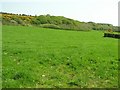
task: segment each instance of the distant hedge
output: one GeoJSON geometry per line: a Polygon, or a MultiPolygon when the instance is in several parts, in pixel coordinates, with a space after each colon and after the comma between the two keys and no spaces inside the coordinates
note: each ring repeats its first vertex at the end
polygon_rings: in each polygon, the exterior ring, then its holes
{"type": "Polygon", "coordinates": [[[120,34],[110,33],[104,33],[104,37],[107,37],[118,38],[120,39],[120,34]]]}

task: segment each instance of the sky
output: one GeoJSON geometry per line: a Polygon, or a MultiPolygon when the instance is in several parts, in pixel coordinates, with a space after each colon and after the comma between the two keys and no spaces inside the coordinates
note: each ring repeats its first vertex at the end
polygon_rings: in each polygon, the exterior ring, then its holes
{"type": "Polygon", "coordinates": [[[101,23],[105,23],[114,24],[112,25],[117,26],[118,24],[118,3],[120,0],[0,0],[0,11],[5,12],[19,14],[37,15],[44,15],[48,14],[58,16],[64,16],[68,18],[70,18],[76,20],[87,22],[92,21],[92,22],[101,23]]]}

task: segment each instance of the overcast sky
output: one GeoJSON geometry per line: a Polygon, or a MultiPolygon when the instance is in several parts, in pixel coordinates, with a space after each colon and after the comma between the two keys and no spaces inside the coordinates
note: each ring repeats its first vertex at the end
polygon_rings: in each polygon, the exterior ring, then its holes
{"type": "Polygon", "coordinates": [[[58,16],[63,16],[77,20],[82,21],[88,22],[91,21],[99,23],[109,23],[115,25],[115,26],[118,25],[118,1],[120,0],[0,0],[0,5],[1,3],[2,8],[0,8],[0,11],[4,12],[15,13],[21,14],[38,15],[44,15],[48,14],[58,16]]]}

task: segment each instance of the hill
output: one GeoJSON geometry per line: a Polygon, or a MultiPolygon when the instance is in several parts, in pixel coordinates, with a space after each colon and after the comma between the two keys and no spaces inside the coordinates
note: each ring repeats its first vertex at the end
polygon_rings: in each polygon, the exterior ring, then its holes
{"type": "Polygon", "coordinates": [[[7,13],[1,12],[0,14],[2,22],[3,25],[16,25],[31,26],[36,26],[46,28],[62,29],[71,30],[75,30],[79,31],[81,30],[85,31],[92,30],[108,30],[110,29],[114,31],[118,31],[118,27],[116,26],[111,25],[113,24],[96,23],[92,22],[81,22],[77,20],[72,20],[74,19],[67,18],[63,16],[52,16],[48,14],[46,15],[33,16],[29,15],[21,14],[17,14],[7,13]]]}

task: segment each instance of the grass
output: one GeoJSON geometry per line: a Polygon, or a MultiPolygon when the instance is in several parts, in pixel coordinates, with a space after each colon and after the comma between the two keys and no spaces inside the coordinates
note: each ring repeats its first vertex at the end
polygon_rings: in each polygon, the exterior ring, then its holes
{"type": "Polygon", "coordinates": [[[2,25],[0,23],[0,89],[2,89],[2,25]]]}
{"type": "Polygon", "coordinates": [[[118,39],[111,38],[107,38],[103,37],[104,32],[96,31],[91,31],[87,32],[79,31],[71,31],[40,28],[34,27],[12,26],[3,26],[3,31],[2,29],[3,37],[2,67],[3,71],[2,74],[2,78],[3,88],[30,88],[28,87],[35,88],[89,88],[108,88],[118,87],[118,39]]]}

